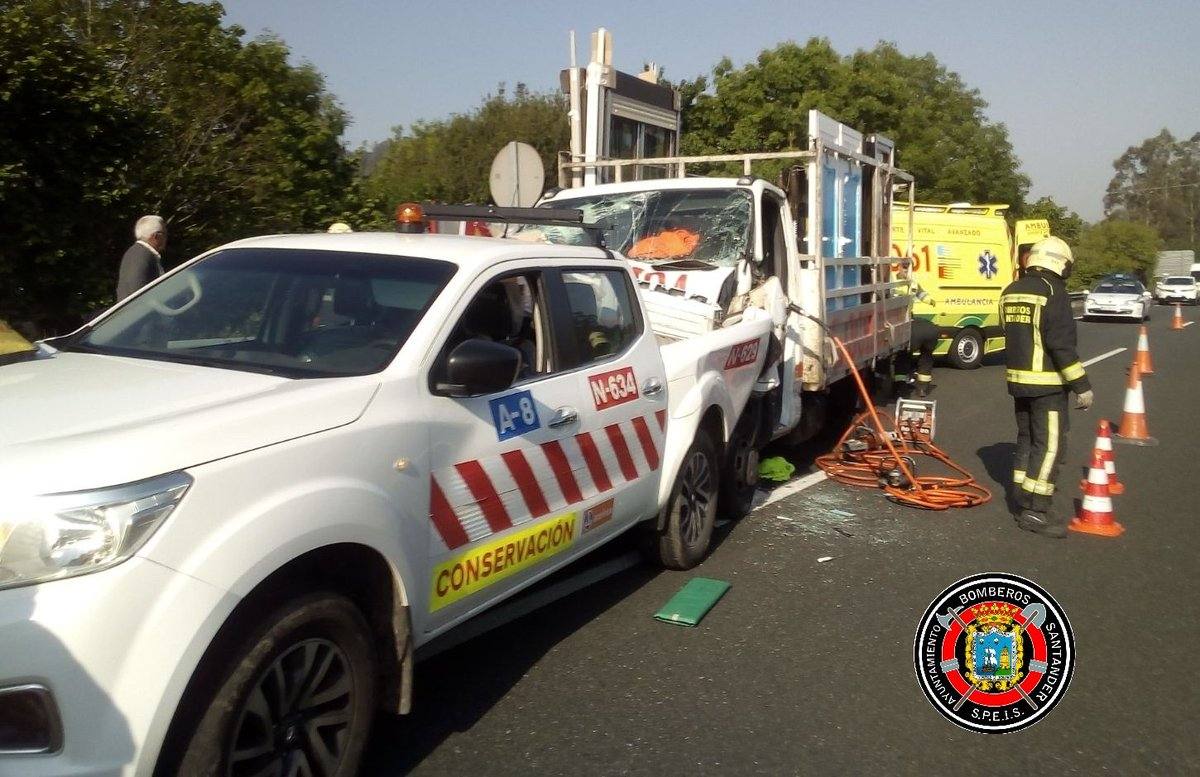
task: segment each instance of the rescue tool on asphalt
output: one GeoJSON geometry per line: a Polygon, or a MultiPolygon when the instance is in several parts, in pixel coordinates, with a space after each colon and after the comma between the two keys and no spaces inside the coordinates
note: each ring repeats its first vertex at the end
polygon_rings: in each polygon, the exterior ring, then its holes
{"type": "MultiPolygon", "coordinates": [[[[953,462],[947,454],[935,445],[918,423],[906,422],[899,426],[889,417],[891,429],[885,427],[882,418],[887,415],[878,411],[845,346],[840,339],[830,334],[831,339],[844,360],[851,363],[851,372],[866,410],[855,418],[839,440],[833,452],[817,457],[816,464],[833,479],[844,484],[882,489],[889,499],[903,505],[938,511],[954,508],[974,507],[991,501],[991,493],[976,481],[970,472],[953,462]],[[917,475],[917,456],[930,459],[957,473],[957,476],[917,475]]],[[[793,307],[793,312],[816,321],[801,309],[793,307]]]]}

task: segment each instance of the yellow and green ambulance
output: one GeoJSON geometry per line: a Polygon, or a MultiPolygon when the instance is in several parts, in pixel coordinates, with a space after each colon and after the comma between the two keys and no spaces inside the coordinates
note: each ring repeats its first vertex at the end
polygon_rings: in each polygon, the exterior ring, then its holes
{"type": "MultiPolygon", "coordinates": [[[[913,317],[932,321],[941,331],[935,355],[946,356],[953,366],[969,370],[981,365],[985,355],[1005,348],[997,311],[1001,290],[1016,277],[1016,271],[1033,243],[1049,235],[1049,223],[1042,219],[1017,221],[1011,231],[1005,217],[1009,205],[957,203],[947,205],[917,204],[912,215],[911,240],[908,208],[898,208],[893,212],[892,256],[910,256],[912,278],[928,296],[913,302],[913,317]]],[[[893,264],[893,272],[904,273],[902,263],[893,264]]]]}

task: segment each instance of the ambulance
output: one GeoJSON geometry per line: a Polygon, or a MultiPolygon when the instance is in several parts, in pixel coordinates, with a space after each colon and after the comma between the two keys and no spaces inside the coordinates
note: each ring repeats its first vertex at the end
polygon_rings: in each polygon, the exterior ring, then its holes
{"type": "Polygon", "coordinates": [[[1033,243],[1051,234],[1045,219],[1019,220],[1011,231],[1005,218],[1009,205],[957,203],[942,205],[917,203],[912,210],[911,227],[907,209],[897,209],[892,220],[892,255],[911,259],[907,269],[901,261],[892,265],[894,273],[911,272],[911,279],[928,295],[923,301],[913,300],[913,317],[930,320],[941,329],[935,355],[944,356],[958,369],[974,369],[981,365],[986,355],[1005,349],[998,313],[998,303],[1001,292],[1015,277],[1033,243]]]}

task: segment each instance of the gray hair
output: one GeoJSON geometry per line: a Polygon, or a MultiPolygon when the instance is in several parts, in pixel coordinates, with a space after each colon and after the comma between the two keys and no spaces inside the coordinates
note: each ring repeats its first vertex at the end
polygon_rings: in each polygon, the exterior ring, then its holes
{"type": "Polygon", "coordinates": [[[162,217],[155,215],[145,215],[137,220],[134,231],[135,239],[144,241],[159,233],[166,233],[166,224],[162,217]]]}

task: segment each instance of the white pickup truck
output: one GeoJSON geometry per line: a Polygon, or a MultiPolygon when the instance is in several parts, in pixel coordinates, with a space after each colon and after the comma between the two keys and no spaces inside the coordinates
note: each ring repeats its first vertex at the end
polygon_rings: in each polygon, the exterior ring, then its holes
{"type": "Polygon", "coordinates": [[[410,705],[414,649],[638,524],[664,565],[686,569],[702,559],[712,535],[722,450],[766,365],[771,318],[755,308],[705,335],[680,340],[652,331],[628,264],[604,249],[530,244],[496,238],[363,233],[261,237],[222,246],[176,269],[72,335],[40,345],[36,356],[0,370],[0,774],[278,774],[353,775],[376,708],[405,713],[410,705]]]}

